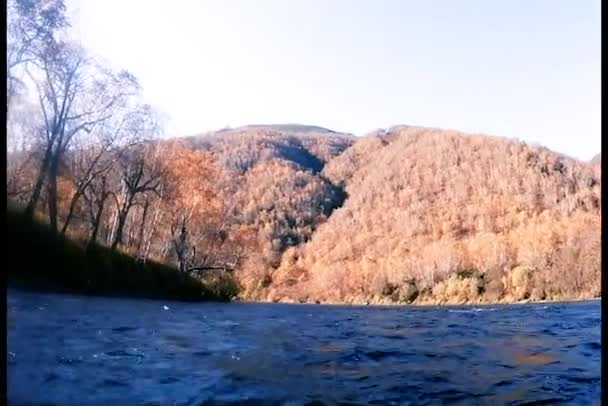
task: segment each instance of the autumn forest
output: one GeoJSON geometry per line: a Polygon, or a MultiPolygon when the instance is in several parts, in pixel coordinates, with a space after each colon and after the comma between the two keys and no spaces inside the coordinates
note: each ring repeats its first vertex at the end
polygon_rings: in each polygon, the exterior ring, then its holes
{"type": "Polygon", "coordinates": [[[255,125],[178,138],[164,137],[162,115],[144,101],[138,79],[126,70],[114,70],[72,40],[62,1],[10,0],[8,17],[7,168],[7,198],[9,207],[83,249],[103,247],[104,252],[128,256],[139,264],[158,263],[219,293],[239,300],[315,303],[387,304],[451,304],[582,299],[600,297],[601,243],[601,157],[587,163],[517,140],[431,128],[397,126],[362,136],[336,132],[320,127],[300,125],[255,125]]]}

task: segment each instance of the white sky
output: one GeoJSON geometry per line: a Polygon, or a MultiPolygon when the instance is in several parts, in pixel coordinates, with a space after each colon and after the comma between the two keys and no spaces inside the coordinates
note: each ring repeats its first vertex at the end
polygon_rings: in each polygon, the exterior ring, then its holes
{"type": "Polygon", "coordinates": [[[600,94],[600,0],[436,0],[432,1],[386,0],[66,0],[72,14],[74,34],[89,50],[110,60],[116,67],[130,69],[141,81],[146,99],[169,115],[168,135],[188,135],[229,126],[263,123],[296,123],[317,125],[357,134],[398,124],[421,125],[520,138],[587,161],[601,151],[600,94]]]}

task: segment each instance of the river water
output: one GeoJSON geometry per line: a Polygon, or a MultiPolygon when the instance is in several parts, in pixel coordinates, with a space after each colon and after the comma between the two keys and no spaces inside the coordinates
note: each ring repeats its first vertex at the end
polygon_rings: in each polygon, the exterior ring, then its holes
{"type": "Polygon", "coordinates": [[[37,293],[9,290],[7,294],[8,404],[39,404],[78,405],[98,404],[219,405],[240,404],[263,405],[348,404],[443,405],[600,404],[600,302],[469,307],[345,307],[309,305],[184,303],[37,293]]]}

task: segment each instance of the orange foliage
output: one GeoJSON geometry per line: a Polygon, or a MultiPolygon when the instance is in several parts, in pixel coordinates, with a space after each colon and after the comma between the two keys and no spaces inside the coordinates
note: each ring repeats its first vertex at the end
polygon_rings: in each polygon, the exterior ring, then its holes
{"type": "MultiPolygon", "coordinates": [[[[161,195],[148,194],[132,211],[127,226],[129,238],[125,248],[146,246],[136,241],[145,238],[151,257],[171,262],[170,243],[185,220],[200,262],[235,265],[243,298],[261,300],[314,301],[348,303],[465,303],[593,297],[600,294],[601,170],[599,163],[580,162],[548,150],[501,138],[414,127],[397,127],[358,138],[312,127],[284,126],[257,126],[154,144],[164,174],[161,195]]],[[[60,178],[60,213],[73,192],[60,178]]],[[[104,211],[104,227],[111,233],[114,208],[104,211]]],[[[109,176],[112,191],[120,190],[120,172],[109,176]]]]}

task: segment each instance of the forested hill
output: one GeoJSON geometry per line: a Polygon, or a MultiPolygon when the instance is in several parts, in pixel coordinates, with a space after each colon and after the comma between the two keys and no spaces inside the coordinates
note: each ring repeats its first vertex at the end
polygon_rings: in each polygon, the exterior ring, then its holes
{"type": "Polygon", "coordinates": [[[546,149],[498,137],[471,135],[438,129],[397,126],[361,137],[316,131],[298,133],[254,126],[187,139],[190,148],[207,150],[216,156],[238,199],[240,222],[255,226],[264,244],[256,263],[241,273],[245,297],[266,300],[345,302],[354,303],[516,301],[598,296],[600,283],[600,167],[572,159],[546,149]]]}
{"type": "MultiPolygon", "coordinates": [[[[142,145],[120,155],[105,175],[105,191],[114,191],[118,199],[96,199],[95,190],[103,185],[96,179],[75,206],[67,233],[84,241],[98,222],[97,240],[126,252],[183,267],[220,266],[234,268],[242,299],[342,303],[464,303],[594,297],[600,295],[600,166],[571,159],[546,149],[507,139],[435,129],[399,126],[358,137],[309,126],[250,126],[142,145]],[[122,187],[134,162],[140,164],[142,182],[155,179],[153,190],[134,194],[122,187]],[[183,225],[191,243],[188,254],[174,250],[183,225]],[[93,214],[104,201],[101,218],[93,214]],[[120,202],[134,201],[128,211],[120,202]]],[[[75,152],[67,155],[65,169],[60,177],[63,192],[59,202],[60,225],[67,218],[79,176],[78,167],[86,156],[75,152]]]]}
{"type": "MultiPolygon", "coordinates": [[[[97,247],[101,257],[117,258],[144,271],[148,263],[168,265],[189,276],[205,280],[217,272],[227,279],[231,298],[236,279],[241,299],[288,301],[356,303],[461,303],[588,298],[600,295],[600,155],[591,162],[581,162],[543,148],[508,139],[437,129],[399,125],[358,137],[319,126],[300,124],[257,124],[188,137],[164,140],[164,119],[144,97],[145,91],[137,77],[123,67],[113,67],[79,42],[63,0],[7,1],[7,200],[27,225],[45,230],[44,235],[89,262],[86,247],[97,247]]],[[[113,269],[94,260],[89,269],[113,269]]],[[[81,275],[69,275],[79,284],[81,275]]]]}
{"type": "Polygon", "coordinates": [[[397,127],[390,131],[359,139],[347,150],[326,165],[322,174],[334,184],[342,186],[348,198],[313,235],[310,241],[285,252],[280,269],[273,274],[273,284],[268,291],[268,298],[363,303],[417,302],[448,303],[491,301],[545,300],[596,296],[600,294],[600,192],[601,170],[599,166],[569,158],[549,150],[498,137],[465,134],[453,131],[407,127],[397,127]]]}

